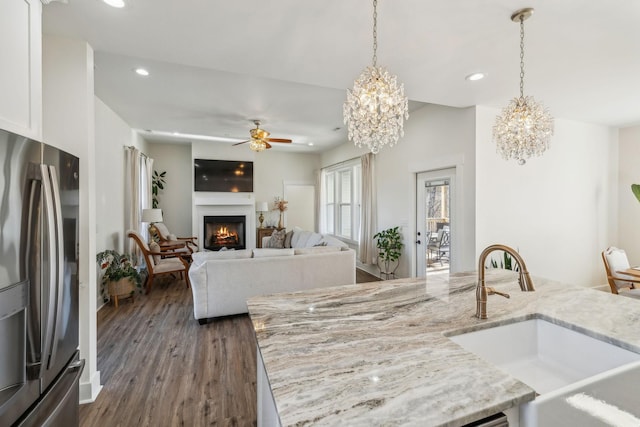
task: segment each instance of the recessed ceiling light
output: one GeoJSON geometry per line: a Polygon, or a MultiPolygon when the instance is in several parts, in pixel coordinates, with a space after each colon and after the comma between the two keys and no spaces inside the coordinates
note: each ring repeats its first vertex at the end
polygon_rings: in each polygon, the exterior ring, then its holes
{"type": "Polygon", "coordinates": [[[485,76],[486,78],[486,73],[480,72],[475,72],[477,73],[473,73],[466,76],[465,79],[469,81],[475,81],[483,79],[485,76]]]}
{"type": "Polygon", "coordinates": [[[308,144],[306,145],[310,146],[314,146],[314,143],[312,142],[308,142],[308,144]]]}
{"type": "Polygon", "coordinates": [[[136,68],[135,71],[138,75],[143,76],[149,76],[149,71],[143,68],[136,68]]]}
{"type": "Polygon", "coordinates": [[[125,4],[124,0],[103,0],[104,2],[110,6],[117,8],[122,8],[126,5],[125,4]]]}

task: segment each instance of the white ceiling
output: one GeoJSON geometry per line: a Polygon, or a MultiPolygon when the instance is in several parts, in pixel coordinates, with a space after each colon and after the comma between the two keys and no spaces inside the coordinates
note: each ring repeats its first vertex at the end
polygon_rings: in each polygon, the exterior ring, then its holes
{"type": "MultiPolygon", "coordinates": [[[[44,33],[84,39],[95,49],[95,94],[135,129],[247,139],[252,119],[259,119],[273,137],[294,139],[293,146],[277,145],[281,149],[304,151],[322,150],[347,140],[342,118],[342,105],[353,80],[372,60],[372,2],[368,0],[324,0],[316,2],[296,0],[128,0],[125,9],[110,8],[100,0],[68,0],[68,4],[54,3],[44,6],[43,19],[44,33]],[[145,78],[135,75],[132,70],[142,65],[152,74],[145,78]]],[[[413,110],[425,102],[460,107],[479,105],[502,107],[519,92],[519,26],[509,19],[513,11],[523,7],[535,7],[535,13],[525,24],[525,93],[544,103],[554,116],[620,127],[640,124],[640,2],[631,0],[378,0],[378,64],[386,67],[403,82],[413,110]],[[477,70],[489,75],[479,82],[465,81],[465,76],[477,70]]],[[[156,140],[179,139],[154,136],[156,140]]]]}

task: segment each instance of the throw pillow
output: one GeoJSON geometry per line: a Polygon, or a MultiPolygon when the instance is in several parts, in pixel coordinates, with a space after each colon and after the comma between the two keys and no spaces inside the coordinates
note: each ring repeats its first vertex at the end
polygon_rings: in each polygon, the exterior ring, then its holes
{"type": "Polygon", "coordinates": [[[290,256],[294,256],[294,249],[279,249],[269,248],[263,249],[253,249],[253,257],[256,258],[271,257],[290,256]]]}
{"type": "MultiPolygon", "coordinates": [[[[152,242],[149,244],[149,248],[151,252],[160,252],[160,247],[158,243],[156,242],[152,242]]],[[[154,265],[159,263],[161,260],[161,256],[159,255],[153,255],[152,258],[153,256],[154,265]]]]}
{"type": "Polygon", "coordinates": [[[284,244],[284,248],[290,248],[292,247],[291,243],[293,235],[293,229],[285,234],[284,244]]]}
{"type": "Polygon", "coordinates": [[[266,248],[273,248],[280,249],[284,248],[284,241],[286,232],[285,228],[280,230],[276,230],[272,233],[270,238],[267,243],[266,248]]]}

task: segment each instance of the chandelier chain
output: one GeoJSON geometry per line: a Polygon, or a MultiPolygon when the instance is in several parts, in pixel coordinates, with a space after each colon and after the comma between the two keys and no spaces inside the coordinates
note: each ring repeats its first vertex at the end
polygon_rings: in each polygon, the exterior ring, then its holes
{"type": "Polygon", "coordinates": [[[376,67],[377,65],[377,10],[377,0],[373,0],[373,59],[372,57],[373,66],[376,67]]]}
{"type": "Polygon", "coordinates": [[[524,77],[525,73],[524,66],[524,18],[521,14],[520,19],[520,97],[523,98],[524,96],[524,77]]]}

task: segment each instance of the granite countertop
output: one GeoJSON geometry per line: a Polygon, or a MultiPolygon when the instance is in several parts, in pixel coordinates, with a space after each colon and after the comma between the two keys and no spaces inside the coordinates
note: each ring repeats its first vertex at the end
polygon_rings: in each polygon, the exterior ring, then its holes
{"type": "Polygon", "coordinates": [[[508,323],[511,319],[537,315],[640,353],[640,335],[636,332],[640,321],[640,303],[630,298],[533,277],[536,292],[521,292],[517,283],[517,273],[497,270],[487,272],[486,284],[511,295],[510,300],[496,295],[489,296],[487,307],[488,320],[474,318],[476,272],[425,279],[403,279],[319,289],[302,292],[252,298],[247,302],[256,333],[259,350],[266,370],[282,425],[403,425],[455,426],[473,421],[535,399],[534,390],[460,347],[444,336],[484,327],[489,323],[508,323]]]}

